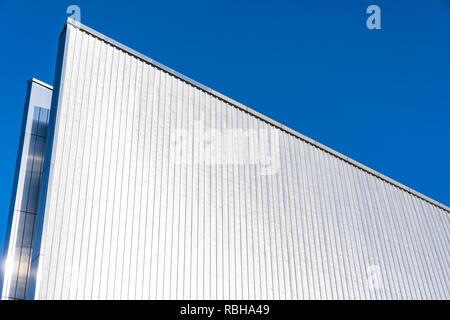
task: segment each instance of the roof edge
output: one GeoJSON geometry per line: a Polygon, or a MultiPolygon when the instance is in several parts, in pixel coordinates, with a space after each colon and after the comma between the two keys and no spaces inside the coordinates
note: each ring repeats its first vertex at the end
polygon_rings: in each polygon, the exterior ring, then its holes
{"type": "Polygon", "coordinates": [[[51,90],[53,90],[53,86],[50,85],[39,80],[35,78],[32,78],[28,80],[27,83],[32,83],[32,82],[47,88],[51,90]]]}
{"type": "Polygon", "coordinates": [[[422,194],[356,161],[308,137],[294,130],[289,128],[270,118],[261,114],[258,112],[194,80],[189,78],[178,72],[128,47],[69,17],[68,18],[61,34],[63,33],[69,24],[94,36],[148,63],[214,96],[276,127],[283,131],[292,135],[350,164],[362,170],[423,200],[450,213],[450,208],[445,205],[422,194]]]}

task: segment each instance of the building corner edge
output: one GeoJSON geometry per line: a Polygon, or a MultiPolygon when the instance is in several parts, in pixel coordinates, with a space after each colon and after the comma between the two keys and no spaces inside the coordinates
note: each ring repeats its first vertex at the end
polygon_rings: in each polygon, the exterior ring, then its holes
{"type": "Polygon", "coordinates": [[[27,300],[40,299],[40,287],[42,279],[42,269],[41,258],[44,254],[43,248],[45,244],[42,238],[45,226],[45,214],[50,195],[48,191],[51,187],[53,164],[52,157],[54,146],[55,130],[58,126],[58,108],[61,92],[64,88],[64,84],[62,80],[64,76],[68,42],[70,31],[67,21],[58,40],[58,48],[54,78],[47,139],[45,148],[43,168],[38,205],[38,211],[33,239],[32,255],[29,274],[28,285],[26,295],[27,300]]]}

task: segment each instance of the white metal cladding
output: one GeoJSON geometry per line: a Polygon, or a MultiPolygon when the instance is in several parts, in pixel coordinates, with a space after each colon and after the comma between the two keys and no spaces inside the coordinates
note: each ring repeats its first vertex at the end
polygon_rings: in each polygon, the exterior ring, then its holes
{"type": "Polygon", "coordinates": [[[371,299],[449,299],[449,216],[445,206],[437,206],[307,141],[301,139],[143,59],[118,47],[116,43],[84,27],[68,22],[60,92],[56,113],[46,200],[39,214],[45,214],[41,241],[32,256],[40,256],[36,265],[36,290],[29,295],[39,299],[371,299]],[[260,131],[276,132],[277,139],[265,139],[271,152],[278,149],[279,165],[274,173],[263,172],[266,168],[248,161],[257,151],[258,146],[220,134],[230,130],[252,136],[258,142],[260,131]],[[188,135],[181,135],[184,162],[172,161],[171,152],[179,142],[177,133],[180,129],[188,135]],[[205,147],[214,138],[220,142],[217,150],[205,147]]]}
{"type": "Polygon", "coordinates": [[[33,235],[38,202],[39,188],[42,172],[42,167],[47,133],[48,119],[52,91],[51,87],[35,79],[28,81],[27,93],[24,110],[13,188],[5,242],[4,257],[2,264],[2,290],[1,299],[25,299],[31,255],[33,235]]]}

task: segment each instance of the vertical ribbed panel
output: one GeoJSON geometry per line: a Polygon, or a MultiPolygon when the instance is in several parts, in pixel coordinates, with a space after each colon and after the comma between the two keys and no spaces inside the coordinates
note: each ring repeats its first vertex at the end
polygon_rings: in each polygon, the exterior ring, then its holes
{"type": "Polygon", "coordinates": [[[69,32],[65,65],[52,157],[52,177],[49,181],[42,243],[37,298],[50,299],[449,299],[449,213],[317,147],[289,134],[166,72],[68,24],[69,32]],[[267,144],[271,153],[280,162],[274,173],[248,160],[260,153],[257,141],[267,144]],[[184,161],[176,162],[170,156],[180,152],[184,161]],[[269,139],[263,139],[264,132],[269,132],[269,139]],[[177,136],[179,129],[186,134],[177,136]]]}

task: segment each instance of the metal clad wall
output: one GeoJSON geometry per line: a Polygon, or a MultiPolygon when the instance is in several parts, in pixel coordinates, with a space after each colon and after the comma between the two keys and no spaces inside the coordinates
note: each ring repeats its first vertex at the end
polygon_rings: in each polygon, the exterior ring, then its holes
{"type": "Polygon", "coordinates": [[[449,213],[367,172],[248,113],[68,23],[65,64],[58,107],[47,200],[43,207],[45,213],[42,241],[35,254],[41,255],[36,283],[36,299],[313,299],[449,299],[449,213]],[[271,151],[279,156],[280,166],[274,174],[267,174],[262,167],[245,161],[259,152],[259,146],[247,141],[258,141],[263,131],[276,132],[277,140],[265,139],[271,151]],[[181,146],[185,163],[178,163],[171,158],[171,151],[181,146]],[[235,140],[212,130],[235,132],[235,140]],[[208,147],[208,141],[220,141],[213,150],[208,147]],[[243,132],[253,137],[244,141],[239,137],[243,132]],[[180,128],[187,134],[176,140],[180,128]]]}
{"type": "Polygon", "coordinates": [[[19,144],[16,173],[12,190],[12,196],[5,243],[4,258],[2,262],[2,274],[3,282],[1,299],[25,299],[31,257],[32,243],[36,217],[40,182],[41,181],[44,150],[46,142],[48,119],[52,91],[51,87],[33,79],[28,82],[27,96],[25,104],[21,135],[19,144]]]}

